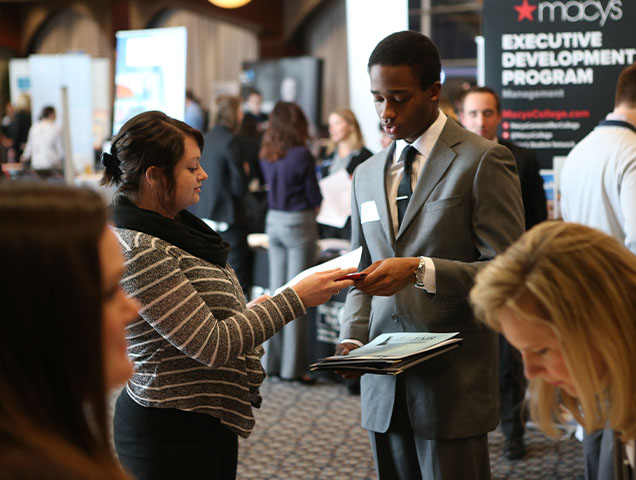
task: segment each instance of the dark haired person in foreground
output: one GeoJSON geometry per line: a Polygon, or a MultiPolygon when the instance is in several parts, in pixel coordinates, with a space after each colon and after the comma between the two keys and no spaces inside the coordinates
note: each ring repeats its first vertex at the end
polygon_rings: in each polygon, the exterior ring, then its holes
{"type": "Polygon", "coordinates": [[[626,480],[634,478],[634,444],[636,437],[636,350],[633,345],[636,334],[636,257],[616,239],[594,229],[582,225],[562,222],[544,222],[531,230],[478,274],[470,298],[479,317],[495,330],[500,332],[522,353],[526,376],[530,382],[530,407],[532,416],[545,433],[558,438],[562,434],[556,424],[564,422],[563,407],[590,433],[605,430],[594,459],[590,450],[586,450],[586,478],[602,480],[626,480]],[[599,470],[589,471],[588,465],[593,465],[599,470]]]}
{"type": "Polygon", "coordinates": [[[364,375],[361,380],[362,426],[369,430],[379,476],[383,479],[490,479],[487,433],[498,425],[498,336],[475,321],[467,297],[477,270],[522,235],[524,224],[519,182],[513,158],[507,149],[467,131],[438,109],[441,64],[437,50],[429,38],[413,31],[393,33],[377,44],[368,62],[374,105],[386,132],[395,142],[359,166],[354,173],[352,197],[352,248],[363,246],[362,265],[368,276],[357,283],[347,296],[338,352],[347,352],[383,333],[404,331],[437,332],[460,331],[464,341],[459,349],[411,368],[398,376],[364,375]]]}
{"type": "Polygon", "coordinates": [[[233,479],[236,475],[238,452],[238,436],[247,437],[255,425],[252,407],[260,407],[259,387],[265,376],[260,363],[263,342],[310,307],[326,302],[341,289],[353,285],[351,280],[335,280],[353,269],[317,273],[272,297],[262,297],[246,308],[243,292],[234,271],[227,262],[229,245],[200,219],[185,209],[197,202],[207,176],[200,163],[203,138],[199,131],[160,112],[150,111],[138,115],[124,124],[112,143],[111,154],[104,154],[105,173],[103,182],[118,185],[112,208],[117,234],[126,259],[126,269],[122,283],[124,290],[141,303],[140,317],[128,327],[129,354],[136,371],[117,401],[114,422],[114,439],[117,452],[124,467],[139,480],[208,478],[233,479]]]}
{"type": "Polygon", "coordinates": [[[137,316],[137,304],[125,295],[119,284],[123,270],[123,260],[116,237],[106,223],[106,208],[98,193],[45,184],[4,183],[0,187],[0,301],[2,308],[0,331],[0,479],[95,480],[128,479],[111,452],[107,422],[106,395],[108,391],[122,384],[130,377],[132,370],[126,352],[124,327],[137,316]]]}

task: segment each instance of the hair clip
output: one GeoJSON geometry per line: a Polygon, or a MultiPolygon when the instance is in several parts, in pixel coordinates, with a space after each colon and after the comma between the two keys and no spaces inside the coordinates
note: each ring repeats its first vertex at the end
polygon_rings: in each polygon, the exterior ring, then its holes
{"type": "Polygon", "coordinates": [[[115,182],[119,182],[121,179],[122,173],[121,169],[119,165],[119,161],[116,157],[111,154],[107,152],[102,152],[100,159],[101,164],[105,167],[106,172],[111,175],[115,182]]]}
{"type": "Polygon", "coordinates": [[[100,160],[102,165],[107,168],[111,168],[116,166],[115,163],[115,159],[111,154],[107,152],[103,152],[101,155],[100,160]]]}

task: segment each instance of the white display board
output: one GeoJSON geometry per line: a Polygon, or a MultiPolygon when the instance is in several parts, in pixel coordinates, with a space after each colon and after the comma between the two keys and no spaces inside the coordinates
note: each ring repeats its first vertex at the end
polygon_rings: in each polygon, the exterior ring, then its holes
{"type": "Polygon", "coordinates": [[[370,92],[370,84],[367,69],[368,58],[378,42],[391,33],[408,29],[408,0],[346,0],[349,83],[350,105],[358,120],[368,148],[376,152],[380,150],[379,121],[370,92]]]}
{"type": "Polygon", "coordinates": [[[10,92],[10,100],[13,105],[17,104],[19,96],[24,93],[30,95],[31,91],[31,84],[29,62],[27,58],[14,58],[9,60],[9,70],[10,92]]]}
{"type": "Polygon", "coordinates": [[[53,106],[57,112],[57,122],[62,125],[63,114],[62,95],[62,87],[66,87],[68,92],[68,115],[72,162],[76,173],[92,171],[94,160],[92,122],[92,97],[91,70],[92,58],[85,54],[75,53],[59,55],[32,55],[28,58],[31,81],[31,104],[33,121],[36,121],[42,110],[46,106],[53,106]]]}
{"type": "Polygon", "coordinates": [[[159,110],[176,119],[183,120],[185,107],[187,31],[184,27],[123,31],[117,32],[117,61],[116,65],[113,134],[117,133],[121,127],[127,120],[140,113],[150,110],[159,110]]]}

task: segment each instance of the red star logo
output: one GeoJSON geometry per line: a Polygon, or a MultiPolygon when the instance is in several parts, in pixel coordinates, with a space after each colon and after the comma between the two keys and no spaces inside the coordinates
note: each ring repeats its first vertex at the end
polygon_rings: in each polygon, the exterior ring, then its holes
{"type": "Polygon", "coordinates": [[[532,21],[534,20],[532,14],[533,11],[537,9],[537,6],[529,5],[527,0],[523,0],[522,4],[519,6],[514,6],[514,9],[518,11],[518,16],[517,21],[519,22],[525,19],[532,21]]]}

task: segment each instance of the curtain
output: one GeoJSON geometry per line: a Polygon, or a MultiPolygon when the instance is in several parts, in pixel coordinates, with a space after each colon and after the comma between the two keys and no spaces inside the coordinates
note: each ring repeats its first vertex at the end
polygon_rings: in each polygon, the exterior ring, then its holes
{"type": "Polygon", "coordinates": [[[156,26],[168,27],[185,26],[188,32],[186,87],[201,101],[201,105],[211,111],[211,106],[216,94],[223,93],[229,88],[235,87],[238,94],[239,79],[242,68],[242,62],[256,60],[258,56],[258,40],[256,34],[246,29],[190,12],[186,10],[172,10],[162,18],[161,25],[156,26]]]}
{"type": "Polygon", "coordinates": [[[71,10],[64,10],[51,18],[38,33],[34,43],[34,53],[43,54],[52,54],[65,53],[71,51],[81,51],[93,57],[101,57],[112,58],[112,47],[97,22],[92,18],[71,10]]]}

